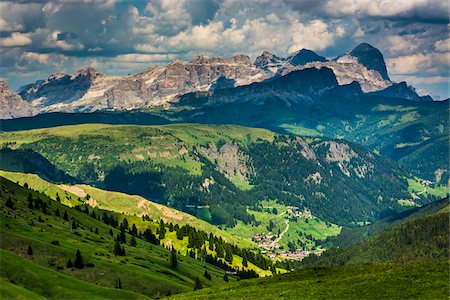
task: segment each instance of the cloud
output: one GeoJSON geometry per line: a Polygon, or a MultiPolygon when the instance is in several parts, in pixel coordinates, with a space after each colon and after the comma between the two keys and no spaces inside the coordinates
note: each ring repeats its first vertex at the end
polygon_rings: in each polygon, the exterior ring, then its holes
{"type": "Polygon", "coordinates": [[[417,48],[417,44],[414,40],[414,36],[413,35],[403,36],[395,35],[391,35],[386,37],[387,40],[390,44],[390,51],[394,52],[409,53],[416,50],[417,48]]]}
{"type": "Polygon", "coordinates": [[[448,69],[450,58],[450,53],[420,53],[416,54],[396,57],[387,59],[387,65],[389,73],[395,75],[429,74],[448,74],[448,69]]]}
{"type": "Polygon", "coordinates": [[[122,62],[145,63],[159,62],[163,61],[166,62],[172,60],[176,58],[176,55],[172,54],[122,54],[124,55],[119,55],[115,57],[112,59],[113,61],[122,62]]]}
{"type": "Polygon", "coordinates": [[[47,64],[49,61],[49,55],[47,54],[43,54],[31,52],[26,52],[22,54],[21,59],[23,59],[29,62],[34,63],[32,62],[37,62],[41,64],[47,64]]]}
{"type": "Polygon", "coordinates": [[[328,15],[336,17],[341,16],[355,16],[359,18],[370,17],[381,18],[385,18],[393,20],[410,20],[435,23],[444,23],[448,22],[449,16],[448,17],[449,5],[448,1],[422,0],[398,0],[394,1],[386,0],[333,0],[331,1],[327,1],[324,7],[324,10],[328,15]]]}
{"type": "Polygon", "coordinates": [[[437,41],[434,45],[434,49],[438,52],[443,52],[441,53],[449,52],[450,50],[450,38],[446,38],[448,39],[442,40],[437,41]]]}
{"type": "Polygon", "coordinates": [[[0,46],[5,47],[17,47],[29,45],[33,42],[32,41],[28,34],[24,34],[19,32],[13,32],[9,37],[1,38],[0,39],[0,46]]]}

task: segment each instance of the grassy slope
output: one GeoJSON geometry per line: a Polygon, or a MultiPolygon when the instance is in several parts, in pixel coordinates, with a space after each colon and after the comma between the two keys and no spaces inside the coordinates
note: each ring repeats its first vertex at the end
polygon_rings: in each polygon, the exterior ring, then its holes
{"type": "MultiPolygon", "coordinates": [[[[50,215],[46,215],[35,209],[30,210],[26,206],[26,198],[29,191],[3,178],[1,179],[0,210],[1,214],[0,223],[1,236],[0,243],[0,248],[4,250],[1,257],[1,276],[19,283],[19,279],[23,277],[24,282],[20,282],[20,286],[32,287],[50,284],[48,289],[58,291],[57,281],[49,279],[56,273],[62,276],[69,276],[75,279],[73,289],[80,292],[76,298],[83,298],[83,286],[76,283],[80,280],[91,285],[86,285],[87,289],[93,285],[102,286],[106,288],[114,288],[117,278],[120,278],[124,290],[134,291],[152,297],[165,294],[169,291],[173,293],[185,292],[193,289],[195,277],[201,277],[204,285],[222,284],[224,271],[208,265],[208,271],[212,276],[212,280],[203,280],[204,267],[202,262],[186,257],[179,257],[179,262],[176,270],[171,269],[169,261],[170,252],[162,247],[144,243],[138,240],[138,247],[125,246],[127,255],[123,257],[117,257],[112,254],[114,242],[112,237],[108,233],[111,228],[116,236],[120,231],[84,214],[54,201],[33,191],[34,198],[39,197],[49,204],[50,215]],[[93,267],[81,269],[65,268],[68,258],[74,259],[77,248],[82,252],[84,263],[93,263],[93,267]],[[27,265],[20,262],[24,259],[31,261],[29,267],[33,268],[34,263],[43,267],[42,276],[31,274],[27,277],[22,276],[23,271],[14,269],[23,265],[27,269],[27,265]],[[70,232],[68,222],[63,220],[62,215],[65,210],[80,225],[77,229],[70,232]],[[13,211],[5,206],[7,197],[12,197],[15,208],[13,211]],[[33,256],[26,255],[28,246],[32,246],[33,256]],[[99,229],[98,235],[90,231],[90,227],[99,229]],[[61,212],[61,217],[55,216],[56,207],[61,212]],[[52,245],[51,241],[58,241],[60,245],[52,245]],[[38,221],[39,215],[44,221],[38,221]]],[[[116,298],[122,298],[119,290],[116,298]]],[[[7,285],[5,290],[12,292],[7,285]]],[[[43,295],[37,290],[33,290],[38,294],[43,295]]]]}
{"type": "MultiPolygon", "coordinates": [[[[85,199],[82,194],[74,195],[66,190],[73,190],[79,193],[83,191],[91,196],[91,201],[96,203],[95,207],[104,210],[112,211],[116,213],[120,222],[126,217],[130,224],[136,224],[137,228],[142,231],[150,227],[155,233],[156,231],[160,217],[167,223],[168,222],[181,225],[189,225],[206,232],[221,237],[226,241],[236,244],[240,247],[251,248],[258,247],[255,243],[245,238],[235,236],[193,216],[162,205],[151,202],[139,196],[133,196],[121,193],[105,191],[85,185],[76,185],[72,186],[64,185],[56,185],[45,181],[34,174],[27,174],[3,171],[0,170],[0,175],[12,181],[17,182],[22,185],[26,182],[29,187],[44,193],[54,199],[58,192],[62,203],[72,206],[82,204],[78,200],[78,195],[81,195],[83,203],[85,199]],[[141,215],[148,215],[155,223],[142,220],[141,215]]],[[[182,241],[177,239],[174,232],[168,232],[162,241],[167,247],[174,246],[182,255],[186,255],[188,240],[186,236],[182,241]]],[[[262,269],[249,262],[247,268],[256,271],[259,276],[270,276],[271,272],[262,269]]],[[[232,266],[242,269],[242,258],[235,255],[232,266]]]]}
{"type": "Polygon", "coordinates": [[[89,194],[95,207],[128,215],[135,215],[139,216],[146,215],[155,220],[162,218],[165,222],[171,222],[180,226],[188,224],[208,233],[212,233],[217,236],[221,236],[226,241],[237,244],[242,247],[256,247],[255,243],[243,238],[239,238],[221,230],[214,226],[191,215],[147,200],[139,196],[129,195],[123,193],[106,191],[86,185],[58,185],[50,183],[33,174],[27,174],[4,171],[0,171],[0,175],[12,181],[17,182],[22,185],[27,182],[29,187],[44,193],[50,197],[55,198],[57,192],[60,196],[62,203],[70,206],[82,204],[78,200],[79,195],[84,200],[84,194],[89,194]]]}
{"type": "MultiPolygon", "coordinates": [[[[275,133],[263,129],[249,128],[233,125],[210,125],[188,124],[177,124],[161,126],[144,126],[89,124],[65,126],[43,129],[0,133],[0,146],[10,142],[16,142],[13,147],[19,147],[24,144],[32,143],[47,138],[62,138],[73,139],[83,137],[95,138],[96,134],[113,138],[118,150],[114,152],[107,148],[100,155],[105,162],[117,160],[136,161],[151,158],[152,162],[164,164],[173,167],[178,166],[187,170],[192,174],[199,174],[201,170],[201,163],[188,153],[192,146],[214,144],[222,140],[226,142],[234,141],[244,146],[258,139],[272,141],[275,133]]],[[[64,159],[71,162],[64,161],[59,156],[56,165],[61,164],[73,171],[82,160],[95,161],[95,156],[88,157],[94,152],[98,154],[100,147],[108,145],[108,139],[100,141],[96,141],[96,145],[92,145],[91,149],[82,149],[81,156],[73,157],[68,152],[64,159]]],[[[248,188],[244,183],[240,183],[244,188],[248,188]]],[[[52,161],[51,154],[48,158],[52,161]]]]}
{"type": "Polygon", "coordinates": [[[18,298],[29,299],[55,298],[64,299],[86,298],[93,299],[109,299],[113,298],[140,299],[149,299],[142,295],[128,291],[102,287],[97,285],[79,280],[42,266],[13,253],[4,250],[0,250],[1,260],[1,269],[0,273],[3,278],[8,278],[8,280],[4,279],[1,285],[2,293],[2,297],[10,299],[18,298]]]}
{"type": "Polygon", "coordinates": [[[332,245],[337,246],[342,248],[346,248],[351,245],[358,243],[382,231],[390,228],[403,222],[410,221],[422,217],[432,215],[439,212],[447,212],[450,206],[448,197],[431,203],[421,207],[412,208],[399,214],[386,218],[369,225],[352,228],[345,228],[338,236],[329,238],[332,245]]]}
{"type": "Polygon", "coordinates": [[[323,269],[306,269],[283,275],[279,275],[271,278],[242,281],[227,285],[174,296],[172,299],[424,299],[444,299],[448,297],[449,290],[448,286],[449,266],[448,262],[424,265],[356,265],[323,269]]]}

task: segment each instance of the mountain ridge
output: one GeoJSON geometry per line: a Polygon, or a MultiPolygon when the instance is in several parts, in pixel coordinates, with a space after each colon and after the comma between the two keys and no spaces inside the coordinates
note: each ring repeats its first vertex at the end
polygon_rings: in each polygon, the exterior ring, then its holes
{"type": "MultiPolygon", "coordinates": [[[[291,72],[314,67],[318,69],[325,67],[332,69],[339,85],[348,85],[355,81],[359,83],[364,93],[381,92],[396,84],[389,80],[381,51],[367,44],[361,44],[347,54],[330,61],[310,50],[302,49],[291,54],[286,58],[279,57],[266,50],[252,62],[247,55],[236,55],[230,58],[210,57],[203,55],[194,56],[190,61],[175,60],[164,66],[154,65],[141,72],[124,76],[115,76],[103,74],[90,67],[86,67],[72,74],[57,73],[49,76],[46,80],[40,80],[19,89],[19,96],[26,100],[37,113],[60,112],[91,112],[99,110],[130,110],[161,106],[167,109],[184,94],[194,92],[203,92],[219,90],[225,88],[235,88],[284,77],[291,72]]],[[[421,99],[413,89],[401,84],[389,90],[385,94],[417,100],[421,99]]],[[[28,116],[29,113],[19,113],[15,115],[6,115],[2,118],[28,116]]]]}

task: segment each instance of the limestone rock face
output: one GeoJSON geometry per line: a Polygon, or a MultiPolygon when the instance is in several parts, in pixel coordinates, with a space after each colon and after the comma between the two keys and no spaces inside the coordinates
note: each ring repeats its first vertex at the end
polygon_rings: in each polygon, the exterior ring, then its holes
{"type": "MultiPolygon", "coordinates": [[[[73,74],[56,73],[45,80],[41,80],[21,88],[19,95],[30,104],[33,109],[22,102],[17,102],[22,110],[15,115],[42,113],[51,112],[90,112],[100,110],[129,110],[155,106],[169,107],[173,103],[179,101],[181,96],[188,93],[211,91],[217,92],[225,91],[226,97],[221,97],[221,102],[242,101],[246,99],[256,100],[262,103],[276,90],[287,103],[303,101],[314,101],[314,97],[338,85],[348,87],[341,89],[335,89],[337,93],[357,94],[362,93],[375,93],[383,96],[404,98],[415,100],[433,100],[428,98],[421,97],[411,88],[402,83],[398,84],[390,81],[386,69],[383,56],[379,50],[364,42],[351,51],[332,60],[328,60],[310,50],[302,49],[291,54],[284,59],[266,50],[252,63],[248,55],[236,55],[230,58],[210,57],[202,55],[194,57],[191,61],[176,60],[164,66],[154,65],[139,73],[125,76],[113,76],[100,73],[90,67],[84,68],[73,74]],[[262,86],[258,84],[270,81],[274,83],[262,86]],[[303,74],[315,76],[316,82],[303,74]],[[311,69],[319,70],[323,69],[328,71],[312,72],[311,69]],[[233,87],[236,91],[230,92],[233,87]],[[290,91],[284,91],[289,87],[290,91]]],[[[12,106],[1,112],[6,116],[15,117],[14,110],[12,106]]]]}
{"type": "Polygon", "coordinates": [[[204,91],[226,87],[232,87],[249,84],[253,82],[260,81],[269,77],[264,70],[257,68],[246,55],[237,55],[230,58],[199,56],[195,57],[189,62],[177,60],[172,62],[165,66],[153,66],[140,73],[126,76],[111,76],[99,73],[92,68],[85,68],[71,75],[59,73],[51,76],[45,80],[23,87],[21,93],[22,97],[38,109],[40,113],[60,111],[67,112],[89,112],[97,110],[129,110],[147,106],[166,105],[174,100],[176,96],[195,91],[204,91]]]}
{"type": "Polygon", "coordinates": [[[28,103],[22,99],[19,95],[10,89],[6,81],[0,79],[0,119],[7,119],[32,116],[36,114],[36,110],[28,103]]]}

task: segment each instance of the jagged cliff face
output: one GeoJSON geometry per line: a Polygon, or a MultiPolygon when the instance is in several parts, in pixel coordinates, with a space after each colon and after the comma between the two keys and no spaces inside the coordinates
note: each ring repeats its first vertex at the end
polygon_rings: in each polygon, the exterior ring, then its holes
{"type": "Polygon", "coordinates": [[[8,119],[21,117],[34,116],[37,112],[30,104],[25,101],[16,93],[11,90],[8,85],[6,81],[0,80],[0,119],[8,119]]]}
{"type": "MultiPolygon", "coordinates": [[[[91,68],[85,68],[71,75],[57,73],[44,80],[23,87],[19,95],[40,113],[49,112],[90,112],[98,110],[127,110],[160,105],[166,107],[179,100],[180,95],[197,91],[212,91],[243,86],[273,78],[283,77],[292,72],[313,68],[320,69],[325,67],[332,70],[335,78],[330,81],[331,86],[336,79],[339,85],[347,85],[357,81],[365,93],[382,91],[392,86],[392,82],[388,78],[382,54],[375,48],[367,44],[361,44],[347,54],[330,61],[310,50],[302,49],[283,59],[266,50],[252,63],[247,55],[238,55],[228,58],[198,56],[189,61],[176,60],[165,66],[153,66],[140,73],[126,76],[113,76],[102,74],[91,68]]],[[[408,95],[408,99],[415,98],[415,92],[401,87],[386,91],[389,96],[396,93],[408,95]]],[[[289,95],[299,100],[310,99],[312,93],[289,95]]],[[[250,89],[251,95],[264,98],[266,90],[261,91],[250,89]]]]}
{"type": "Polygon", "coordinates": [[[383,79],[377,71],[368,69],[363,65],[357,62],[356,58],[349,55],[345,55],[334,61],[319,62],[319,61],[310,62],[304,65],[296,66],[285,66],[279,71],[282,76],[295,70],[301,70],[307,68],[314,67],[319,69],[325,67],[332,69],[335,75],[337,80],[340,85],[350,84],[354,81],[358,82],[365,93],[383,90],[393,84],[389,81],[383,79]]]}
{"type": "Polygon", "coordinates": [[[165,66],[154,66],[138,74],[125,76],[111,76],[98,73],[92,68],[85,68],[72,75],[62,74],[51,75],[47,80],[38,82],[23,88],[20,95],[41,112],[65,111],[72,112],[78,111],[85,112],[108,109],[115,110],[128,110],[147,106],[164,105],[174,100],[176,96],[195,91],[206,91],[212,88],[220,89],[222,84],[226,87],[234,87],[260,81],[269,77],[266,72],[252,64],[249,57],[244,55],[239,55],[229,58],[211,58],[204,56],[198,56],[189,62],[177,60],[165,66]]]}

